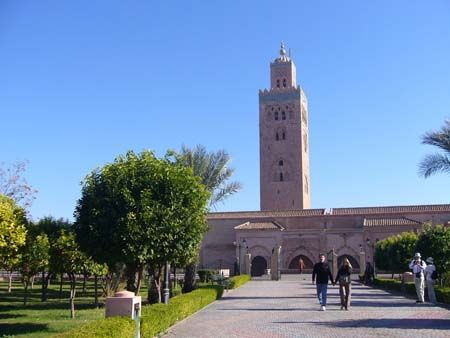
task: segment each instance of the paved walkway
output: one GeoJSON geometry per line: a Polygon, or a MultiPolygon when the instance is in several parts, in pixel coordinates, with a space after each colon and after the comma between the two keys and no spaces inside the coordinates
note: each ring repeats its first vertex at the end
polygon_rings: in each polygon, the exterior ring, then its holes
{"type": "Polygon", "coordinates": [[[450,311],[446,308],[424,304],[416,305],[414,300],[357,284],[353,286],[353,299],[350,311],[340,311],[338,287],[329,287],[327,311],[321,312],[315,296],[315,287],[309,279],[300,281],[298,276],[283,276],[283,280],[278,282],[266,281],[251,281],[240,288],[229,292],[223,298],[171,328],[165,337],[249,337],[331,337],[335,338],[364,337],[390,337],[413,338],[450,337],[450,311]]]}

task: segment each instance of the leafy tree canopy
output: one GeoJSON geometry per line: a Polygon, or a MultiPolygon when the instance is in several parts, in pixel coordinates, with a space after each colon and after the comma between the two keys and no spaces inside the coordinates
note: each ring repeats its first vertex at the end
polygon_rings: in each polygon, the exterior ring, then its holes
{"type": "Polygon", "coordinates": [[[25,226],[26,222],[25,213],[23,209],[16,204],[14,200],[4,195],[0,195],[0,266],[8,270],[10,269],[11,265],[17,264],[19,249],[25,244],[27,231],[25,226]]]}
{"type": "Polygon", "coordinates": [[[379,269],[388,271],[392,273],[400,273],[409,270],[409,264],[414,254],[414,249],[418,238],[416,234],[412,232],[405,232],[403,233],[389,237],[378,242],[375,251],[375,257],[376,265],[379,269]]]}
{"type": "Polygon", "coordinates": [[[424,230],[419,236],[416,246],[416,251],[421,253],[424,260],[428,257],[433,257],[437,268],[442,272],[446,271],[450,271],[450,228],[442,225],[430,226],[432,225],[427,225],[424,230]]]}
{"type": "Polygon", "coordinates": [[[98,262],[107,264],[112,269],[117,262],[136,266],[147,262],[160,263],[190,258],[196,254],[203,236],[207,229],[205,216],[209,194],[198,178],[193,175],[190,169],[175,164],[168,159],[158,159],[151,151],[145,151],[139,154],[130,151],[126,154],[118,157],[113,162],[91,172],[83,182],[82,195],[76,207],[74,228],[81,247],[98,262]]]}

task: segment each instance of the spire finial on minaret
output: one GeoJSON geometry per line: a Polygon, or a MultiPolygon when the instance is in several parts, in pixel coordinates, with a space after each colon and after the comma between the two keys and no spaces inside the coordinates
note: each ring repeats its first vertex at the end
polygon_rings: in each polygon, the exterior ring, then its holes
{"type": "Polygon", "coordinates": [[[281,41],[280,54],[280,56],[285,56],[286,54],[286,52],[283,41],[281,41]]]}

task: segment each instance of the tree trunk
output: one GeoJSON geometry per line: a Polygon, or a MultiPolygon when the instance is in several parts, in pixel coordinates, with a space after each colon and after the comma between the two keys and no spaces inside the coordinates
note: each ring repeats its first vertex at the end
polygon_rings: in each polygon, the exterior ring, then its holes
{"type": "Polygon", "coordinates": [[[127,282],[126,287],[127,290],[132,292],[136,293],[137,288],[136,287],[136,273],[137,269],[135,265],[127,265],[126,268],[125,274],[127,282]]]}
{"type": "Polygon", "coordinates": [[[63,279],[64,275],[62,272],[60,275],[60,283],[59,298],[62,298],[63,296],[63,279]]]}
{"type": "Polygon", "coordinates": [[[176,288],[177,284],[177,270],[175,265],[173,268],[174,279],[173,284],[173,288],[176,288]]]}
{"type": "Polygon", "coordinates": [[[85,296],[86,292],[86,286],[87,276],[85,273],[83,276],[83,283],[82,292],[82,296],[85,296]]]}
{"type": "Polygon", "coordinates": [[[45,288],[45,271],[42,271],[41,278],[41,301],[43,301],[43,296],[45,288]]]}
{"type": "Polygon", "coordinates": [[[148,302],[151,304],[157,303],[161,303],[161,286],[162,268],[160,267],[149,267],[149,281],[150,283],[148,293],[148,302]]]}
{"type": "Polygon", "coordinates": [[[183,293],[187,293],[192,291],[196,289],[197,288],[196,281],[196,265],[197,264],[193,263],[188,265],[185,268],[185,272],[183,289],[183,293]]]}
{"type": "Polygon", "coordinates": [[[31,288],[33,291],[34,285],[35,276],[32,276],[31,281],[31,288]]]}
{"type": "Polygon", "coordinates": [[[76,291],[76,275],[72,273],[71,275],[70,273],[70,318],[74,319],[75,317],[75,308],[74,303],[76,291]]]}
{"type": "Polygon", "coordinates": [[[12,279],[13,271],[8,271],[8,293],[11,293],[12,291],[12,279]]]}
{"type": "Polygon", "coordinates": [[[137,279],[136,290],[135,294],[137,295],[139,294],[142,281],[143,271],[144,270],[144,266],[140,266],[138,269],[138,274],[137,279]]]}
{"type": "Polygon", "coordinates": [[[95,308],[97,308],[99,307],[98,300],[98,277],[96,274],[94,277],[94,304],[95,308]]]}
{"type": "Polygon", "coordinates": [[[24,306],[27,306],[28,297],[28,293],[29,279],[27,278],[25,279],[24,280],[24,306]]]}
{"type": "Polygon", "coordinates": [[[49,281],[51,277],[51,273],[49,271],[43,281],[42,288],[41,301],[43,302],[47,301],[48,297],[48,292],[49,281]]]}

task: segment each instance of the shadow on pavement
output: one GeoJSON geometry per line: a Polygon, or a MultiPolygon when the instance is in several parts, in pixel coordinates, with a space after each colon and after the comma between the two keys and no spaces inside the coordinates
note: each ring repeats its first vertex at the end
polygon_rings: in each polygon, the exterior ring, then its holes
{"type": "Polygon", "coordinates": [[[219,302],[224,301],[244,300],[255,299],[296,299],[313,298],[317,298],[316,295],[310,295],[306,296],[279,296],[281,297],[273,296],[260,296],[262,297],[254,296],[229,296],[222,298],[218,300],[219,302]]]}
{"type": "Polygon", "coordinates": [[[309,308],[217,308],[218,311],[250,311],[271,312],[290,312],[305,311],[309,311],[307,312],[314,311],[309,308]]]}
{"type": "Polygon", "coordinates": [[[401,329],[418,330],[422,329],[445,330],[450,329],[450,320],[446,319],[435,319],[413,318],[383,318],[381,319],[373,319],[351,320],[328,322],[297,322],[338,328],[351,328],[355,327],[370,328],[384,328],[401,329]]]}

